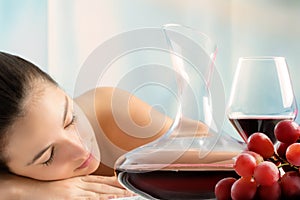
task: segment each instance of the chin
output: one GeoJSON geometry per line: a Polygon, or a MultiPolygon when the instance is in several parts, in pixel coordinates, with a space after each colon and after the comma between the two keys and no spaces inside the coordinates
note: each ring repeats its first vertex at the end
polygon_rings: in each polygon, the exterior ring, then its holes
{"type": "Polygon", "coordinates": [[[87,175],[91,174],[97,170],[100,164],[100,162],[99,162],[95,160],[95,161],[91,163],[88,167],[80,170],[78,175],[77,176],[83,175],[87,175]]]}
{"type": "Polygon", "coordinates": [[[99,168],[100,164],[100,162],[96,161],[94,165],[92,167],[91,165],[91,170],[89,174],[93,173],[94,172],[99,168]]]}

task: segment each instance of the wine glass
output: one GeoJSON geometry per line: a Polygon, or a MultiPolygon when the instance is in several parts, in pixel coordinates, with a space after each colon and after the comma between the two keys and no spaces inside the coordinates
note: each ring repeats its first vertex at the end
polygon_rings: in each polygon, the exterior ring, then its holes
{"type": "Polygon", "coordinates": [[[227,108],[227,116],[232,124],[246,143],[249,136],[256,132],[261,132],[267,135],[275,145],[276,141],[274,134],[274,127],[279,121],[287,119],[294,119],[297,114],[297,107],[286,61],[285,57],[241,57],[238,62],[237,69],[235,75],[227,108]]]}

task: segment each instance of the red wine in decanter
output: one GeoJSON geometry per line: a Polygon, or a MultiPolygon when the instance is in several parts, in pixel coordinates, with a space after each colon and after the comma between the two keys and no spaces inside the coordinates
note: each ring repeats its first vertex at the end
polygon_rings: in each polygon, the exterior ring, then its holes
{"type": "Polygon", "coordinates": [[[199,151],[189,151],[186,152],[173,163],[167,165],[165,164],[147,164],[139,165],[137,169],[117,169],[116,172],[120,182],[129,189],[137,193],[148,197],[160,199],[203,199],[214,198],[214,187],[218,181],[226,177],[238,177],[238,176],[233,169],[233,163],[232,159],[238,152],[212,152],[203,158],[199,159],[199,151]]]}

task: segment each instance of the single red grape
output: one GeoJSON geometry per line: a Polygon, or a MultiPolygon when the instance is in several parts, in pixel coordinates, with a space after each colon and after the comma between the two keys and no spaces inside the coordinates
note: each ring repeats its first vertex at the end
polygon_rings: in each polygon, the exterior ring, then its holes
{"type": "Polygon", "coordinates": [[[272,141],[269,139],[270,138],[263,133],[257,132],[249,136],[247,146],[250,151],[253,151],[259,154],[265,159],[272,157],[274,153],[274,147],[272,141]]]}
{"type": "Polygon", "coordinates": [[[253,176],[257,183],[257,184],[265,186],[269,186],[273,184],[279,180],[280,174],[278,169],[276,165],[273,163],[269,161],[265,161],[257,165],[257,167],[255,168],[253,176]]]}
{"type": "Polygon", "coordinates": [[[275,183],[269,186],[266,186],[260,185],[257,190],[257,195],[259,199],[263,200],[267,199],[268,200],[279,200],[281,197],[281,188],[279,182],[275,182],[275,183]]]}
{"type": "Polygon", "coordinates": [[[286,151],[290,144],[286,143],[279,142],[277,146],[277,154],[282,158],[286,158],[286,151]]]}
{"type": "Polygon", "coordinates": [[[285,143],[291,144],[295,142],[296,142],[300,135],[300,131],[299,126],[295,121],[291,120],[284,120],[277,123],[274,129],[274,134],[278,141],[285,143]]]}
{"type": "Polygon", "coordinates": [[[250,177],[241,177],[241,178],[234,182],[231,188],[231,196],[233,200],[249,200],[253,199],[256,193],[257,187],[257,185],[254,179],[250,177]]]}
{"type": "Polygon", "coordinates": [[[252,151],[246,150],[242,152],[245,153],[252,155],[256,160],[257,165],[258,164],[264,161],[263,157],[259,154],[252,151]]]}
{"type": "Polygon", "coordinates": [[[231,188],[233,184],[236,180],[236,179],[232,177],[228,177],[228,178],[221,179],[216,185],[215,188],[215,195],[218,200],[230,200],[231,198],[231,188]]]}
{"type": "Polygon", "coordinates": [[[248,176],[252,176],[257,165],[256,160],[253,156],[247,153],[240,153],[236,158],[233,166],[235,170],[238,175],[246,177],[248,176]]]}
{"type": "Polygon", "coordinates": [[[298,172],[294,171],[289,171],[284,174],[281,179],[281,186],[282,192],[285,198],[288,199],[299,199],[300,197],[300,176],[298,172]]]}
{"type": "Polygon", "coordinates": [[[294,143],[292,144],[287,148],[286,153],[286,158],[290,164],[291,163],[292,165],[299,166],[300,166],[300,143],[294,143]]]}

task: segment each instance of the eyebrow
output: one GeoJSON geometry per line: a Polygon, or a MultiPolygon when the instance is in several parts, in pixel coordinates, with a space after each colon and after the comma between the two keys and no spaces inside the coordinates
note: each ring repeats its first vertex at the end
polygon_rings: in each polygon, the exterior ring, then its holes
{"type": "MultiPolygon", "coordinates": [[[[42,150],[37,154],[34,157],[27,165],[27,166],[32,164],[36,162],[36,160],[38,160],[50,147],[51,149],[51,145],[48,146],[42,150]]],[[[67,116],[67,114],[69,103],[67,96],[65,96],[64,110],[63,113],[63,122],[62,120],[63,127],[67,116]]]]}

